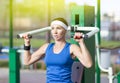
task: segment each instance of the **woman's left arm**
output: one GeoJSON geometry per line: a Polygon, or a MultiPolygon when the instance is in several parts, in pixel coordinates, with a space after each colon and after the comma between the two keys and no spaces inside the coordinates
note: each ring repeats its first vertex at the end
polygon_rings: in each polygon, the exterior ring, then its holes
{"type": "Polygon", "coordinates": [[[85,42],[84,44],[84,39],[79,37],[83,36],[82,35],[82,33],[75,33],[74,38],[78,43],[79,43],[80,47],[74,44],[71,45],[71,50],[72,54],[78,58],[79,60],[85,67],[90,68],[92,65],[92,61],[91,56],[87,48],[86,47],[85,42]],[[76,38],[76,36],[78,37],[80,38],[76,38]]]}

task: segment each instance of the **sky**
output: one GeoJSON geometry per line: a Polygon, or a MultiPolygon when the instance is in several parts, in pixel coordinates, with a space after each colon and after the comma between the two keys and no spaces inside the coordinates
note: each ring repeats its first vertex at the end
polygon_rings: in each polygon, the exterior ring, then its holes
{"type": "MultiPolygon", "coordinates": [[[[102,16],[104,13],[108,13],[109,15],[113,15],[114,13],[115,17],[115,20],[118,21],[119,20],[120,22],[120,0],[101,0],[101,12],[102,16]]],[[[79,4],[80,5],[86,4],[96,6],[97,4],[97,0],[66,0],[66,3],[73,2],[75,2],[79,4]]]]}

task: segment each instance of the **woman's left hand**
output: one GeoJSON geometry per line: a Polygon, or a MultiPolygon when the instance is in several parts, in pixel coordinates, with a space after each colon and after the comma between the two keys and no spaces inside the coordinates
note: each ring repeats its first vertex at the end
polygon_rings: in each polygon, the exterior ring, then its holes
{"type": "Polygon", "coordinates": [[[79,42],[77,43],[82,43],[84,40],[82,36],[84,34],[80,32],[75,32],[74,37],[75,41],[79,42]]]}

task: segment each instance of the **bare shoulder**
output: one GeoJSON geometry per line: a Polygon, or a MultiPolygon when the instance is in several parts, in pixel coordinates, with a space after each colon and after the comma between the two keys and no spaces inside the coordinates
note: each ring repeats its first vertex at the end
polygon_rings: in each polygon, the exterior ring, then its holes
{"type": "Polygon", "coordinates": [[[71,44],[70,48],[70,52],[73,58],[77,57],[76,56],[76,54],[80,54],[80,47],[79,46],[75,44],[71,44]]]}
{"type": "Polygon", "coordinates": [[[38,49],[41,50],[45,51],[47,48],[49,44],[50,43],[46,43],[44,44],[38,49]]]}
{"type": "Polygon", "coordinates": [[[39,48],[46,49],[48,47],[49,43],[46,43],[44,44],[39,48]]]}
{"type": "Polygon", "coordinates": [[[70,48],[72,49],[79,48],[79,46],[75,44],[71,44],[70,48]]]}
{"type": "Polygon", "coordinates": [[[78,45],[74,44],[71,44],[70,47],[70,52],[73,53],[73,51],[80,49],[78,45]]]}
{"type": "Polygon", "coordinates": [[[48,43],[46,43],[42,45],[42,47],[46,47],[50,44],[48,43]]]}

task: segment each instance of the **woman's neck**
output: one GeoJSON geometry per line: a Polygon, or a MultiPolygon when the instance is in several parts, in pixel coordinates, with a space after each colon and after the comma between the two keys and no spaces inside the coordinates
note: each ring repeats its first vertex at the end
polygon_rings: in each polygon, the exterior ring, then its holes
{"type": "Polygon", "coordinates": [[[65,46],[66,42],[67,41],[55,41],[55,44],[53,48],[53,52],[58,54],[59,53],[60,53],[65,46]]]}
{"type": "Polygon", "coordinates": [[[60,41],[55,41],[55,45],[58,46],[62,46],[60,45],[66,44],[66,41],[64,40],[60,41]]]}

